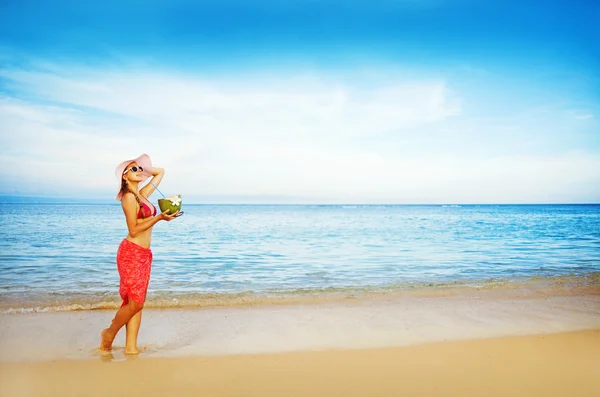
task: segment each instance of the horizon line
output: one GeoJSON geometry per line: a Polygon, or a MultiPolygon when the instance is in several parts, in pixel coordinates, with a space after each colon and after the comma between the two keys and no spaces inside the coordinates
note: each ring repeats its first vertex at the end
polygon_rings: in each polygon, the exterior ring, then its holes
{"type": "MultiPolygon", "coordinates": [[[[485,205],[600,205],[600,201],[596,202],[474,202],[470,203],[452,202],[424,202],[420,203],[414,202],[315,202],[229,202],[225,201],[223,202],[192,202],[183,204],[189,206],[218,205],[276,205],[287,206],[311,205],[326,206],[383,206],[387,205],[398,206],[462,206],[485,205]]],[[[90,205],[90,204],[107,205],[120,205],[116,200],[108,200],[96,198],[72,198],[45,196],[22,196],[0,195],[0,204],[45,204],[90,205]]]]}

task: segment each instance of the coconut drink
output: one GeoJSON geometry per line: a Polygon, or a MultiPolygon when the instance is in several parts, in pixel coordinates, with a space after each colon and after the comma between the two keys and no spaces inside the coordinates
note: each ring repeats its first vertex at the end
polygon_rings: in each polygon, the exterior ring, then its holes
{"type": "Polygon", "coordinates": [[[158,204],[161,211],[162,212],[169,210],[168,214],[172,214],[180,210],[182,204],[181,195],[174,196],[168,197],[158,199],[158,204]]]}

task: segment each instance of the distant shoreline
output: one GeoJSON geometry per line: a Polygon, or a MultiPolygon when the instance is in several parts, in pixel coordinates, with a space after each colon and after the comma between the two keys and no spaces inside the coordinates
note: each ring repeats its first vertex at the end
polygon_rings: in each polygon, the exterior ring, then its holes
{"type": "MultiPolygon", "coordinates": [[[[195,200],[184,204],[190,206],[200,206],[215,205],[230,206],[234,205],[243,206],[329,206],[333,207],[338,206],[370,206],[374,207],[381,206],[430,206],[437,207],[441,206],[456,207],[485,206],[595,206],[600,205],[600,202],[570,203],[363,203],[359,202],[355,203],[349,202],[285,202],[285,200],[270,202],[255,202],[251,199],[247,200],[226,199],[224,202],[212,201],[203,201],[195,200]]],[[[100,205],[120,205],[117,201],[112,199],[82,198],[48,197],[34,196],[0,196],[0,204],[50,204],[57,205],[61,204],[70,205],[91,205],[95,204],[100,205]]]]}

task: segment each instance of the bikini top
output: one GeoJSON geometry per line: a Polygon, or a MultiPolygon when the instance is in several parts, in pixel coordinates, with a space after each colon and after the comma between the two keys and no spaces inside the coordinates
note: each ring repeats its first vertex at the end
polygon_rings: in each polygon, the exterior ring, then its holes
{"type": "Polygon", "coordinates": [[[138,219],[142,218],[146,218],[151,216],[155,216],[157,212],[157,210],[155,206],[150,203],[150,205],[153,205],[151,209],[145,202],[141,201],[140,204],[140,208],[138,212],[137,217],[138,219]]]}

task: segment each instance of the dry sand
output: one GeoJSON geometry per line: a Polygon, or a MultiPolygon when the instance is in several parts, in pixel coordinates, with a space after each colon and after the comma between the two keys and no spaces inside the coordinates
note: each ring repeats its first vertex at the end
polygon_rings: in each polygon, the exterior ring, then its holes
{"type": "Polygon", "coordinates": [[[107,356],[93,360],[62,360],[47,362],[1,364],[1,396],[278,396],[470,396],[561,396],[600,397],[600,329],[547,335],[519,336],[463,341],[441,342],[401,347],[363,350],[321,351],[252,355],[163,358],[141,357],[110,362],[107,356]]]}

